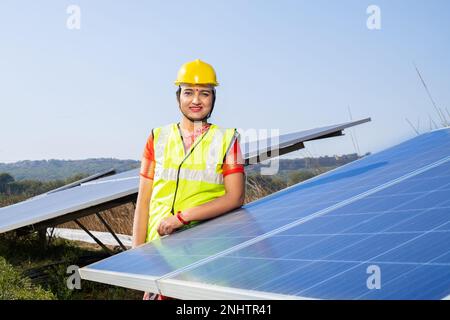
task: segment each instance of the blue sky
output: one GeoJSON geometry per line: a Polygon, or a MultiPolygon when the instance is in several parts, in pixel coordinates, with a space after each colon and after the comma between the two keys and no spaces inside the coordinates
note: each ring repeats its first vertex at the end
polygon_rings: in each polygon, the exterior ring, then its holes
{"type": "Polygon", "coordinates": [[[357,137],[361,153],[376,152],[415,136],[405,117],[416,125],[420,121],[420,132],[429,130],[429,114],[437,122],[437,117],[414,69],[413,62],[419,67],[438,105],[450,109],[450,1],[362,1],[134,1],[15,1],[2,0],[0,4],[0,107],[1,123],[0,162],[11,162],[28,159],[81,159],[99,157],[113,157],[121,159],[140,159],[144,145],[151,128],[180,120],[180,116],[175,99],[173,81],[181,64],[199,57],[215,66],[219,81],[217,104],[211,121],[225,127],[278,129],[283,133],[349,121],[349,108],[354,119],[372,117],[372,122],[358,126],[345,136],[307,144],[307,151],[296,152],[289,157],[343,154],[355,152],[350,135],[352,131],[357,137]],[[81,8],[81,30],[70,30],[66,27],[67,7],[73,3],[81,8]],[[366,8],[373,3],[381,8],[381,30],[368,30],[366,8]]]}

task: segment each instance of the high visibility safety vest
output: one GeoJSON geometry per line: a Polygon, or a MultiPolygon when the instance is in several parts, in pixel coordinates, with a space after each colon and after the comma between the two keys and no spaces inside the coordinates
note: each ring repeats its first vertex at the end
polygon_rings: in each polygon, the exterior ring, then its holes
{"type": "MultiPolygon", "coordinates": [[[[236,129],[225,129],[213,124],[195,140],[191,147],[185,152],[180,130],[177,124],[173,123],[165,126],[153,129],[155,165],[152,193],[149,209],[149,217],[146,242],[160,238],[157,229],[162,219],[181,211],[201,205],[225,194],[222,171],[222,165],[228,151],[235,139],[239,139],[239,135],[236,129]]],[[[193,221],[191,225],[198,222],[193,221]]]]}

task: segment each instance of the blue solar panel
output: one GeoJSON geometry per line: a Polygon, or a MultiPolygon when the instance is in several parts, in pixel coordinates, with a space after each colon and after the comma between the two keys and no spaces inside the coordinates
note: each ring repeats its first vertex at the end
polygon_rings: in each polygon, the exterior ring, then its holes
{"type": "MultiPolygon", "coordinates": [[[[215,292],[224,287],[247,291],[250,298],[255,291],[301,297],[346,299],[361,298],[413,298],[436,299],[450,295],[450,239],[449,235],[450,211],[450,128],[425,134],[389,149],[354,162],[249,204],[234,212],[187,230],[97,263],[81,270],[84,277],[95,280],[94,273],[113,272],[115,276],[101,281],[117,285],[124,273],[128,279],[152,276],[162,294],[189,298],[189,294],[174,290],[174,282],[180,287],[202,284],[205,297],[213,297],[215,292]],[[369,276],[366,268],[371,265],[378,265],[381,271],[381,289],[368,289],[366,282],[369,276]]],[[[143,286],[128,285],[139,290],[143,286]]]]}
{"type": "MultiPolygon", "coordinates": [[[[254,244],[214,260],[197,268],[178,275],[174,278],[186,281],[200,280],[205,283],[226,285],[230,287],[315,298],[354,299],[366,298],[397,299],[441,299],[450,293],[450,158],[446,162],[340,208],[262,240],[254,244]],[[368,276],[366,268],[371,265],[379,266],[382,274],[381,289],[369,290],[366,284],[368,276]]],[[[433,161],[449,155],[450,149],[447,141],[441,148],[442,155],[437,149],[432,157],[430,152],[426,158],[433,161]]],[[[433,135],[442,135],[445,131],[439,131],[433,135]]]]}
{"type": "Polygon", "coordinates": [[[138,178],[128,177],[118,183],[108,182],[108,180],[86,182],[80,186],[44,195],[45,196],[33,198],[7,207],[0,208],[0,233],[43,221],[67,214],[122,197],[124,197],[137,192],[138,188],[137,182],[138,178]]]}

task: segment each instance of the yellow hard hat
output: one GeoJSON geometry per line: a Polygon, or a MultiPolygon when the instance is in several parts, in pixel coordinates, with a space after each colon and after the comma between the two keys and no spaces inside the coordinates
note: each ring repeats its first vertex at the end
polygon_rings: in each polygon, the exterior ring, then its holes
{"type": "Polygon", "coordinates": [[[215,71],[211,65],[198,59],[195,60],[182,65],[178,72],[177,78],[174,84],[178,86],[182,83],[193,84],[209,84],[214,86],[218,86],[219,84],[217,81],[215,71]]]}

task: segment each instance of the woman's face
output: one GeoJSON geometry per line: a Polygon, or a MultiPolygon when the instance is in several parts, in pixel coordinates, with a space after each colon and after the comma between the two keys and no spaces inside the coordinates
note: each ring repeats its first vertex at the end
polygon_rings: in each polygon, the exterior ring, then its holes
{"type": "Polygon", "coordinates": [[[211,86],[207,85],[193,85],[181,84],[180,103],[180,107],[181,111],[185,117],[192,121],[200,121],[204,119],[208,115],[212,108],[213,98],[213,90],[211,86]]]}

